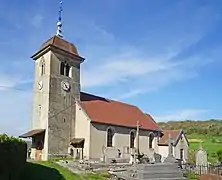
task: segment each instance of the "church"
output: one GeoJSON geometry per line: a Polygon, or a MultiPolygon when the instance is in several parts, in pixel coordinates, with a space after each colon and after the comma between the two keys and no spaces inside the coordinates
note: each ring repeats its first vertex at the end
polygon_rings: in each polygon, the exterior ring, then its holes
{"type": "Polygon", "coordinates": [[[158,144],[160,139],[163,134],[162,131],[150,115],[143,112],[136,106],[87,93],[81,91],[80,76],[81,65],[84,61],[84,59],[77,50],[76,46],[64,39],[61,34],[61,23],[59,20],[57,34],[46,41],[32,57],[35,64],[33,106],[32,125],[32,129],[19,137],[24,138],[32,138],[31,158],[35,160],[46,160],[56,157],[62,157],[70,155],[78,159],[99,159],[105,154],[109,159],[118,158],[130,158],[132,152],[135,148],[137,123],[140,125],[139,138],[139,151],[150,157],[154,152],[158,152],[158,144]]]}

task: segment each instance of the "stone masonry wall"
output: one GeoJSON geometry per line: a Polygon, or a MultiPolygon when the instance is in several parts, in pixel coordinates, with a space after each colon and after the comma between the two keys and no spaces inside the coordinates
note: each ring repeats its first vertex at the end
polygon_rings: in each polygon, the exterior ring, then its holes
{"type": "Polygon", "coordinates": [[[79,72],[79,66],[77,65],[75,66],[67,60],[71,67],[72,64],[71,70],[72,77],[61,76],[59,73],[60,62],[64,60],[60,57],[52,53],[51,61],[52,61],[50,80],[49,107],[48,131],[48,150],[49,156],[54,154],[59,155],[63,155],[68,154],[68,150],[70,139],[74,138],[75,122],[75,99],[78,99],[80,94],[80,86],[79,82],[80,82],[78,74],[79,72]],[[70,92],[66,92],[63,90],[61,85],[62,81],[68,81],[71,87],[70,92]],[[75,71],[75,73],[72,72],[75,71]]]}

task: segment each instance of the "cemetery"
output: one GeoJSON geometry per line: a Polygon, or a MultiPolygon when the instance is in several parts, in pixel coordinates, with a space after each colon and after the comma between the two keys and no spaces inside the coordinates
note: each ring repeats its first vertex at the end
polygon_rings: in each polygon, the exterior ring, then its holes
{"type": "Polygon", "coordinates": [[[195,154],[195,165],[186,164],[182,164],[173,156],[172,149],[172,142],[169,136],[168,145],[168,157],[161,163],[161,155],[154,153],[153,160],[139,153],[139,149],[135,149],[134,154],[131,155],[130,162],[125,159],[120,159],[106,162],[102,157],[100,161],[89,161],[85,160],[75,161],[66,161],[62,160],[58,162],[58,164],[68,169],[72,172],[76,174],[82,174],[88,172],[88,173],[107,172],[111,175],[111,179],[122,180],[138,180],[142,179],[146,180],[150,179],[154,180],[161,179],[166,180],[193,179],[197,179],[199,178],[205,180],[207,175],[207,177],[210,176],[222,175],[222,169],[220,164],[210,164],[208,161],[207,152],[203,148],[201,142],[195,154]]]}
{"type": "MultiPolygon", "coordinates": [[[[153,159],[148,158],[139,152],[139,148],[136,148],[134,152],[131,156],[132,157],[129,162],[125,161],[120,162],[113,160],[112,162],[98,161],[91,162],[82,160],[78,162],[70,161],[61,161],[57,163],[67,168],[71,171],[75,173],[84,173],[87,171],[91,172],[102,171],[108,171],[111,176],[111,179],[128,180],[142,180],[142,179],[146,180],[150,179],[155,180],[159,179],[170,180],[175,180],[188,179],[182,175],[185,175],[183,170],[176,159],[173,155],[171,138],[169,136],[168,147],[168,157],[161,163],[161,155],[155,153],[153,159]]],[[[137,138],[137,144],[139,144],[139,138],[137,138]]]]}

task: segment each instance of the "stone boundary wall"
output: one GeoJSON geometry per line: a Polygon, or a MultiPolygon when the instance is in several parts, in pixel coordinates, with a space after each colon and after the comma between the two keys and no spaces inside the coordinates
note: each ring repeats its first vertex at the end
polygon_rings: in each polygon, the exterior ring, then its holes
{"type": "Polygon", "coordinates": [[[222,176],[213,174],[204,174],[200,176],[199,179],[200,180],[222,180],[222,176]]]}
{"type": "Polygon", "coordinates": [[[27,155],[27,144],[23,141],[19,139],[12,137],[8,137],[8,136],[4,134],[5,135],[0,135],[0,180],[19,180],[21,174],[24,169],[26,163],[27,155]]]}

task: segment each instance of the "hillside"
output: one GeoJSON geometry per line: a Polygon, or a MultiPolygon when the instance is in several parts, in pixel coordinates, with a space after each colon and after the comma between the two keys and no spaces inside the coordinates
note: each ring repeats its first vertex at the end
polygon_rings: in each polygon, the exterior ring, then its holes
{"type": "Polygon", "coordinates": [[[185,130],[185,131],[188,135],[191,134],[207,135],[212,136],[218,136],[222,135],[222,120],[218,120],[212,119],[211,120],[203,121],[188,120],[182,121],[178,121],[160,122],[158,123],[159,125],[163,130],[166,129],[172,130],[181,129],[185,130]]]}

